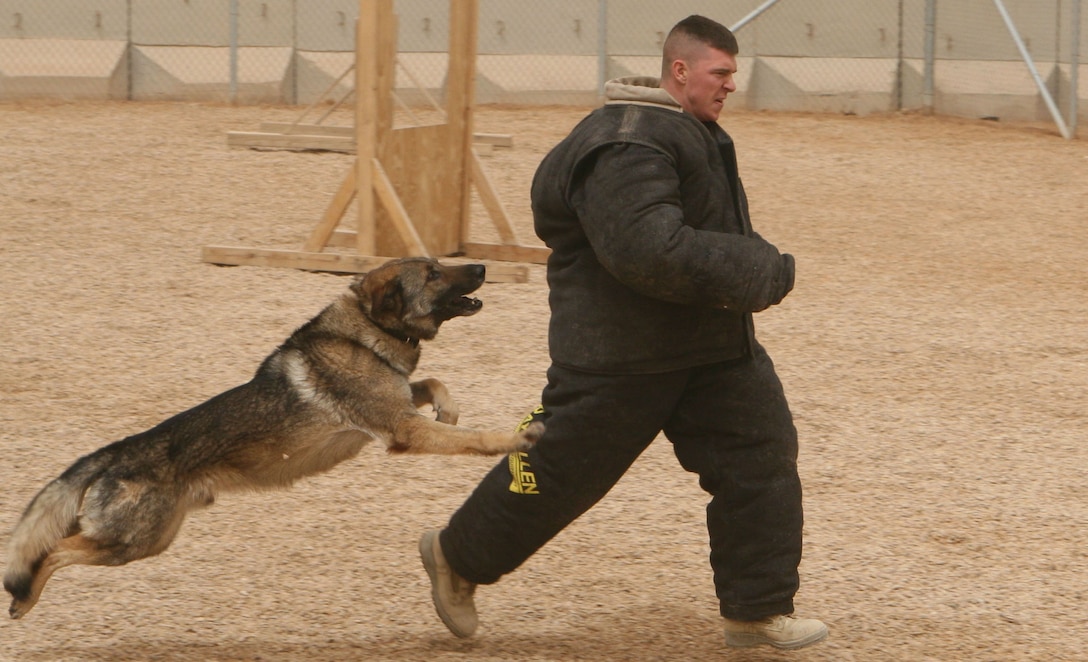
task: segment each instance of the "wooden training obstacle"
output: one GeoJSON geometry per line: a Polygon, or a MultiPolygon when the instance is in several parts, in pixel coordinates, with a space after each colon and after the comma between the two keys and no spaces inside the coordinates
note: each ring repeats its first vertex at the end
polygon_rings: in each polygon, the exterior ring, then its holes
{"type": "MultiPolygon", "coordinates": [[[[521,245],[474,149],[473,114],[478,10],[478,0],[451,0],[449,8],[449,52],[444,123],[393,128],[393,90],[396,49],[396,23],[391,0],[360,0],[360,12],[356,28],[354,162],[301,250],[279,250],[217,246],[204,247],[203,261],[218,264],[286,267],[319,271],[364,272],[391,258],[407,256],[455,256],[504,262],[545,263],[549,249],[521,245]],[[472,242],[469,236],[471,195],[473,188],[499,235],[500,244],[472,242]],[[357,207],[355,228],[338,228],[354,201],[357,207]],[[354,252],[326,252],[330,248],[354,248],[354,252]]],[[[488,280],[525,282],[529,270],[523,265],[489,265],[488,280]]],[[[330,130],[323,138],[345,150],[345,137],[330,130]]]]}

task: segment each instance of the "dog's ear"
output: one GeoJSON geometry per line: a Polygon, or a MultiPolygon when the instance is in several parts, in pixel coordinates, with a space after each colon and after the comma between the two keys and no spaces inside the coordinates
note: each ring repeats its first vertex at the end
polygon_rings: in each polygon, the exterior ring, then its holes
{"type": "Polygon", "coordinates": [[[403,307],[403,288],[398,278],[387,274],[374,271],[357,277],[351,283],[350,288],[358,298],[361,307],[372,317],[376,317],[391,314],[398,317],[403,307]]]}
{"type": "Polygon", "coordinates": [[[400,285],[400,279],[394,278],[386,282],[378,299],[374,299],[380,313],[400,317],[400,312],[405,309],[405,292],[404,285],[400,285]]]}

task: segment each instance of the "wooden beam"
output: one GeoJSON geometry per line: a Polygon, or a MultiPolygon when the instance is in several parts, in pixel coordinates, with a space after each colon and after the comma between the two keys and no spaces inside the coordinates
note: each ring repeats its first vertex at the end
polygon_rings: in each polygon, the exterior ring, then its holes
{"type": "MultiPolygon", "coordinates": [[[[480,162],[479,155],[473,149],[470,156],[470,178],[476,189],[482,203],[499,235],[502,243],[514,245],[520,243],[510,222],[504,206],[494,190],[480,162]]],[[[462,235],[462,244],[468,240],[467,233],[462,235]]]]}
{"type": "MultiPolygon", "coordinates": [[[[217,246],[205,246],[202,253],[203,262],[219,265],[277,267],[314,271],[342,273],[365,273],[395,257],[365,256],[347,253],[307,252],[300,251],[217,246]]],[[[529,269],[524,265],[501,265],[487,264],[486,282],[528,283],[529,269]]]]}
{"type": "Polygon", "coordinates": [[[511,135],[501,134],[479,133],[473,133],[473,140],[475,144],[488,144],[494,147],[503,147],[508,148],[513,147],[513,139],[511,135]]]}
{"type": "MultiPolygon", "coordinates": [[[[463,246],[460,253],[464,258],[510,262],[516,262],[536,264],[546,264],[547,259],[551,252],[547,247],[499,244],[472,242],[463,246]]],[[[336,230],[330,238],[327,245],[331,247],[354,248],[356,240],[354,231],[344,230],[336,230]]]]}
{"type": "Polygon", "coordinates": [[[408,255],[413,256],[430,256],[407,212],[401,202],[381,163],[375,158],[373,165],[375,192],[385,208],[392,223],[401,238],[408,255]]]}
{"type": "MultiPolygon", "coordinates": [[[[261,131],[253,132],[236,131],[227,133],[227,147],[240,148],[297,151],[328,151],[349,154],[356,153],[354,129],[347,127],[323,127],[319,125],[302,125],[304,129],[293,133],[286,133],[270,131],[270,123],[261,123],[261,131]]],[[[496,134],[475,134],[474,145],[478,153],[485,153],[493,148],[512,145],[512,139],[496,134]]],[[[279,123],[284,127],[290,127],[285,123],[279,123]]]]}
{"type": "Polygon", "coordinates": [[[377,27],[378,41],[376,45],[377,67],[377,97],[378,119],[377,131],[379,146],[393,128],[394,118],[394,97],[398,24],[393,0],[378,0],[377,27]]]}
{"type": "Polygon", "coordinates": [[[447,121],[450,128],[448,152],[457,162],[453,166],[454,177],[460,186],[459,196],[460,210],[458,216],[459,222],[460,244],[468,240],[471,214],[471,183],[470,166],[473,131],[473,111],[475,103],[475,65],[477,57],[478,26],[479,14],[478,0],[452,0],[449,4],[449,48],[446,94],[446,109],[447,121]]]}
{"type": "Polygon", "coordinates": [[[354,230],[338,230],[334,231],[327,241],[326,246],[330,247],[345,248],[354,248],[356,245],[356,234],[354,230]]]}
{"type": "Polygon", "coordinates": [[[356,195],[356,169],[351,167],[326,210],[321,220],[304,244],[303,251],[320,251],[328,242],[356,195]]]}
{"type": "Polygon", "coordinates": [[[465,243],[462,248],[462,255],[467,258],[474,259],[541,264],[546,264],[551,251],[546,247],[538,247],[515,245],[480,243],[465,243]]]}
{"type": "Polygon", "coordinates": [[[360,0],[356,29],[355,138],[357,155],[355,160],[357,197],[357,248],[360,255],[369,255],[375,253],[376,241],[376,225],[373,162],[376,156],[379,124],[378,90],[379,24],[380,0],[360,0]]]}
{"type": "Polygon", "coordinates": [[[227,146],[237,148],[264,149],[299,151],[317,150],[350,153],[355,153],[355,138],[329,134],[294,133],[290,134],[265,132],[229,132],[227,136],[227,146]]]}
{"type": "Polygon", "coordinates": [[[221,265],[244,266],[280,267],[314,271],[322,271],[344,273],[362,273],[368,271],[393,258],[379,257],[367,257],[354,254],[300,251],[221,246],[205,246],[202,252],[202,258],[204,262],[221,265]]]}
{"type": "MultiPolygon", "coordinates": [[[[254,149],[281,149],[289,151],[337,151],[343,154],[355,154],[355,129],[348,126],[323,126],[319,124],[297,124],[298,131],[291,132],[274,131],[277,126],[283,127],[285,131],[293,125],[283,122],[261,122],[261,131],[234,131],[226,133],[226,146],[254,149]]],[[[473,136],[473,144],[479,153],[495,147],[509,147],[514,144],[514,138],[498,134],[486,134],[478,133],[473,136]]]]}
{"type": "Polygon", "coordinates": [[[354,127],[316,124],[305,124],[285,122],[267,122],[260,122],[259,132],[289,135],[299,134],[306,135],[339,136],[354,139],[354,127]]]}
{"type": "MultiPolygon", "coordinates": [[[[253,135],[260,135],[264,133],[283,135],[336,136],[354,138],[354,128],[346,126],[265,121],[260,123],[258,132],[254,132],[253,135]]],[[[513,138],[510,134],[474,133],[473,141],[476,145],[489,144],[495,147],[509,148],[513,147],[513,138]]],[[[233,134],[246,135],[246,132],[232,132],[227,135],[233,134]]]]}
{"type": "MultiPolygon", "coordinates": [[[[391,258],[372,256],[379,251],[423,255],[431,253],[508,261],[545,263],[550,252],[546,248],[521,246],[501,201],[482,167],[474,142],[482,153],[496,146],[512,146],[510,135],[473,133],[476,46],[478,38],[479,0],[449,0],[449,61],[446,79],[446,123],[393,130],[393,111],[397,24],[392,0],[359,0],[355,61],[331,87],[330,91],[354,69],[354,127],[322,126],[328,112],[312,124],[263,123],[261,132],[229,132],[228,146],[354,152],[353,164],[319,222],[300,251],[209,246],[204,249],[203,259],[210,263],[286,267],[318,271],[363,272],[391,258]],[[471,192],[473,184],[503,243],[499,244],[469,243],[471,192]],[[358,204],[355,231],[337,229],[353,200],[358,204]],[[353,254],[323,252],[331,246],[354,249],[353,254]],[[385,213],[378,219],[379,203],[385,213]],[[422,223],[417,228],[411,215],[422,223]]],[[[501,266],[488,268],[489,282],[527,282],[529,272],[525,266],[501,266]]]]}

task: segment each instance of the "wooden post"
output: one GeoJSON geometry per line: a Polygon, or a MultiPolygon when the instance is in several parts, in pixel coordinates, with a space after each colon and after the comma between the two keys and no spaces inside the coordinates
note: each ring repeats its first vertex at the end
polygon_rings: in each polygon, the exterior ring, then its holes
{"type": "Polygon", "coordinates": [[[374,255],[376,246],[374,179],[373,163],[377,153],[378,119],[378,59],[379,3],[388,3],[388,0],[360,0],[359,11],[356,27],[356,64],[355,125],[356,133],[355,184],[357,192],[357,216],[356,239],[358,252],[362,255],[374,255]]]}
{"type": "Polygon", "coordinates": [[[471,216],[470,210],[471,194],[470,160],[472,153],[473,130],[472,113],[474,105],[475,68],[478,33],[478,0],[452,0],[450,4],[449,60],[447,79],[447,118],[450,140],[456,144],[451,145],[451,153],[455,155],[458,169],[460,216],[460,244],[467,243],[471,216]]]}
{"type": "MultiPolygon", "coordinates": [[[[397,27],[392,0],[359,0],[359,15],[356,27],[354,161],[319,223],[300,251],[205,246],[204,261],[220,264],[242,264],[350,271],[365,270],[385,256],[462,254],[465,258],[511,261],[545,262],[548,252],[547,248],[520,246],[503,207],[473,150],[473,121],[476,49],[479,16],[477,0],[449,0],[449,61],[447,74],[446,124],[393,128],[393,114],[397,27]],[[502,244],[482,244],[469,242],[472,185],[500,234],[502,244]],[[336,230],[354,199],[357,204],[356,231],[336,230]],[[343,247],[350,242],[356,250],[356,255],[323,252],[327,246],[343,247]]],[[[529,274],[524,267],[489,267],[488,277],[523,282],[529,274]]],[[[341,149],[346,138],[324,137],[341,149]]]]}

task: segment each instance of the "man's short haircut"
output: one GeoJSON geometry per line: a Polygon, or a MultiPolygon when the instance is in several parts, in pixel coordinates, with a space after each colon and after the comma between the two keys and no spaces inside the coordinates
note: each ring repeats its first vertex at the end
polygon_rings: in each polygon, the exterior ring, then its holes
{"type": "Polygon", "coordinates": [[[708,46],[717,50],[734,55],[738,54],[739,46],[734,34],[722,24],[700,15],[691,15],[677,23],[670,31],[664,42],[663,49],[663,73],[667,72],[673,61],[689,57],[691,49],[696,45],[708,46]]]}

